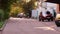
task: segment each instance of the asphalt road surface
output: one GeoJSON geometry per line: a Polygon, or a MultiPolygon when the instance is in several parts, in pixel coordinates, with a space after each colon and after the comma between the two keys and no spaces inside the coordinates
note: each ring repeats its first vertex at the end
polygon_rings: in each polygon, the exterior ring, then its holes
{"type": "Polygon", "coordinates": [[[2,33],[3,34],[60,34],[60,32],[56,26],[54,22],[55,21],[49,22],[45,22],[39,21],[35,19],[31,19],[23,18],[10,18],[7,22],[7,23],[2,33]]]}

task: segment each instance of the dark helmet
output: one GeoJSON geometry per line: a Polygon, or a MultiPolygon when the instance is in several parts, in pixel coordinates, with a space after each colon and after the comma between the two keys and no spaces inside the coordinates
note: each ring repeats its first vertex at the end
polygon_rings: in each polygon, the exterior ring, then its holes
{"type": "Polygon", "coordinates": [[[49,10],[48,12],[47,10],[46,14],[50,14],[49,10]]]}

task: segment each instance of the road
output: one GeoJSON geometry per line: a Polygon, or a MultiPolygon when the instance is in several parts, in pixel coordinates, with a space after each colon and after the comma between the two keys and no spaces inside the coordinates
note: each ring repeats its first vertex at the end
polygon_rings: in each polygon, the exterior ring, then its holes
{"type": "Polygon", "coordinates": [[[31,19],[23,18],[10,18],[7,22],[7,23],[2,33],[3,34],[60,34],[60,32],[57,27],[56,28],[55,22],[45,22],[39,21],[35,19],[31,19]]]}

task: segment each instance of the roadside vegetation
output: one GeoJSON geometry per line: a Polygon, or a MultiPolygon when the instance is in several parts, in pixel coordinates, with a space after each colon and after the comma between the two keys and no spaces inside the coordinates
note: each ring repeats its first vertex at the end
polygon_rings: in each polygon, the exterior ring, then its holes
{"type": "Polygon", "coordinates": [[[31,15],[31,10],[34,9],[35,5],[33,4],[37,1],[35,0],[31,0],[27,2],[26,0],[25,1],[23,0],[1,0],[0,3],[1,1],[0,6],[0,29],[3,25],[5,20],[9,18],[11,16],[16,17],[18,13],[23,13],[27,15],[29,14],[30,17],[31,15]]]}
{"type": "Polygon", "coordinates": [[[2,20],[0,23],[0,27],[1,29],[4,24],[4,22],[2,20]]]}

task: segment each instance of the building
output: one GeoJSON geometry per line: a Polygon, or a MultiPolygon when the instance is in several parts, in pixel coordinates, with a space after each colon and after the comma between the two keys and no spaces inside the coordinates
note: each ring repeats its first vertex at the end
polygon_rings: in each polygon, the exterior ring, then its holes
{"type": "Polygon", "coordinates": [[[57,5],[56,10],[59,14],[60,10],[60,0],[46,0],[46,2],[56,3],[57,5]]]}
{"type": "MultiPolygon", "coordinates": [[[[46,9],[44,9],[45,8],[48,8],[47,10],[51,10],[49,8],[53,8],[55,9],[56,13],[58,13],[58,8],[57,10],[58,6],[57,8],[58,4],[54,3],[47,2],[43,2],[46,0],[43,1],[39,0],[41,1],[37,1],[37,8],[33,10],[35,11],[32,11],[32,15],[34,16],[31,17],[37,17],[38,18],[41,11],[42,10],[44,11],[42,12],[46,11],[46,9]],[[43,9],[42,8],[40,7],[43,7],[43,9]]],[[[52,12],[53,11],[51,11],[51,12],[52,12]]]]}

